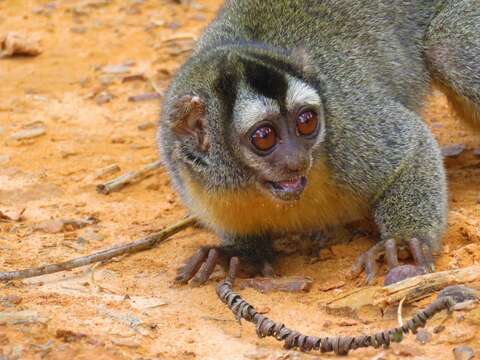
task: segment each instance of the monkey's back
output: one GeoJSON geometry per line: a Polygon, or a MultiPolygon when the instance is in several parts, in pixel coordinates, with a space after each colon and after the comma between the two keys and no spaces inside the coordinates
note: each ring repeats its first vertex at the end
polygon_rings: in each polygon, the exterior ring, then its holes
{"type": "Polygon", "coordinates": [[[376,0],[371,1],[333,0],[229,0],[225,5],[214,22],[209,26],[199,43],[197,52],[232,43],[256,42],[287,49],[291,48],[292,44],[306,52],[317,67],[319,74],[331,84],[336,83],[340,86],[353,89],[370,85],[378,89],[378,96],[394,96],[412,111],[417,109],[427,88],[428,78],[424,60],[424,37],[431,19],[441,8],[446,0],[412,0],[402,1],[376,0]]]}
{"type": "Polygon", "coordinates": [[[208,182],[194,177],[177,162],[173,153],[173,136],[167,123],[161,123],[163,135],[159,136],[160,148],[176,186],[190,210],[207,225],[221,234],[242,234],[255,232],[307,230],[357,219],[366,215],[371,205],[392,181],[392,177],[417,150],[418,140],[426,136],[423,124],[415,118],[406,119],[391,116],[391,109],[396,110],[395,104],[416,111],[428,89],[429,77],[424,58],[424,37],[429,24],[443,0],[435,1],[404,0],[397,2],[382,0],[363,1],[329,0],[321,1],[233,0],[227,2],[215,20],[207,28],[190,60],[179,73],[166,95],[168,99],[180,89],[196,93],[194,86],[198,87],[205,98],[213,97],[210,90],[218,71],[208,66],[218,60],[227,62],[228,53],[254,44],[258,47],[302,51],[313,64],[311,73],[319,80],[318,88],[325,110],[325,127],[324,158],[314,154],[314,171],[302,200],[290,207],[276,204],[252,186],[243,186],[250,178],[233,155],[235,151],[228,140],[229,133],[215,117],[207,118],[207,125],[215,129],[215,134],[226,134],[217,137],[212,145],[216,157],[212,161],[221,170],[213,172],[208,182]],[[380,154],[390,148],[388,159],[380,154]],[[206,188],[204,183],[215,184],[214,188],[206,188]]]}

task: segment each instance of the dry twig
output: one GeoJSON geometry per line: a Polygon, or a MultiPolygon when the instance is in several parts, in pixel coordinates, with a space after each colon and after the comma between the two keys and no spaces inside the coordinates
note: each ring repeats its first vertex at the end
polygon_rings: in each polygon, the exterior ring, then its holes
{"type": "Polygon", "coordinates": [[[405,297],[400,300],[397,311],[397,316],[398,324],[399,326],[403,326],[403,319],[402,315],[403,309],[403,304],[406,298],[405,297]]]}
{"type": "Polygon", "coordinates": [[[133,95],[128,97],[128,101],[131,102],[139,102],[144,101],[155,100],[161,98],[161,94],[157,92],[153,92],[151,93],[145,93],[137,95],[133,95]]]}
{"type": "Polygon", "coordinates": [[[120,176],[105,183],[99,184],[96,188],[97,192],[103,194],[107,195],[114,191],[118,190],[130,183],[137,182],[151,175],[154,170],[158,169],[161,165],[161,161],[159,160],[152,163],[145,165],[141,170],[128,172],[120,176]]]}
{"type": "Polygon", "coordinates": [[[27,129],[19,131],[15,133],[10,136],[10,139],[15,140],[24,140],[36,138],[46,134],[46,132],[45,128],[41,127],[37,127],[35,128],[27,129]]]}
{"type": "Polygon", "coordinates": [[[5,281],[28,278],[69,270],[98,262],[109,260],[115,257],[127,254],[131,254],[147,250],[166,240],[171,236],[193,225],[197,220],[193,217],[188,217],[159,232],[153,234],[133,242],[121,245],[92,254],[67,261],[62,263],[45,265],[35,268],[30,268],[21,270],[5,272],[0,272],[0,281],[5,281]]]}

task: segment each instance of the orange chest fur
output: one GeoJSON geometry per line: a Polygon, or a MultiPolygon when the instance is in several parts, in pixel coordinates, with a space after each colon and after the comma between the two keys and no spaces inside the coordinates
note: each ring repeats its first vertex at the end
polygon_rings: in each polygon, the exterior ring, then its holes
{"type": "Polygon", "coordinates": [[[204,224],[215,230],[232,234],[254,234],[264,232],[299,232],[324,228],[360,219],[367,215],[366,201],[347,190],[336,185],[331,178],[329,171],[325,166],[317,166],[310,171],[306,189],[299,200],[291,203],[284,203],[277,201],[254,186],[236,190],[213,192],[207,192],[197,183],[187,179],[186,186],[190,201],[189,206],[193,214],[200,218],[204,224]]]}

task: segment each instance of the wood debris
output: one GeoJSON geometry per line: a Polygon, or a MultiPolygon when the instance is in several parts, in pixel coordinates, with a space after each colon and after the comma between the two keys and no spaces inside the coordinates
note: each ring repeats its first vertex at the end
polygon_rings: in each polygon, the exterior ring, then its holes
{"type": "Polygon", "coordinates": [[[99,169],[94,172],[93,174],[89,175],[85,178],[85,182],[91,182],[102,178],[106,176],[112,175],[116,173],[121,171],[121,168],[116,164],[113,164],[106,166],[99,169]]]}
{"type": "Polygon", "coordinates": [[[464,284],[480,280],[480,265],[474,265],[462,269],[438,272],[412,277],[385,287],[376,286],[360,288],[342,295],[327,303],[329,308],[345,308],[358,309],[363,306],[368,305],[374,305],[384,307],[397,303],[405,297],[405,303],[411,303],[426,297],[439,290],[451,285],[464,284]]]}
{"type": "Polygon", "coordinates": [[[23,311],[11,312],[0,312],[0,325],[11,324],[21,324],[40,323],[44,323],[46,320],[40,317],[37,311],[31,310],[21,310],[23,311]]]}
{"type": "Polygon", "coordinates": [[[84,338],[87,338],[87,335],[82,333],[77,333],[70,330],[57,329],[55,336],[57,339],[61,339],[62,341],[67,343],[76,342],[84,338]]]}
{"type": "Polygon", "coordinates": [[[10,221],[14,222],[18,222],[23,220],[23,215],[26,209],[24,208],[17,213],[13,215],[8,215],[1,211],[0,212],[0,222],[10,222],[10,221]]]}
{"type": "Polygon", "coordinates": [[[41,223],[36,226],[35,229],[43,231],[47,233],[58,233],[66,231],[72,231],[80,229],[90,225],[96,224],[100,221],[96,218],[91,216],[84,219],[79,220],[75,219],[58,219],[48,220],[41,223]]]}
{"type": "Polygon", "coordinates": [[[26,35],[15,32],[8,32],[5,34],[0,36],[0,58],[18,56],[37,56],[42,52],[38,41],[26,36],[26,35]]]}
{"type": "Polygon", "coordinates": [[[43,127],[35,127],[29,129],[21,130],[12,134],[10,137],[11,140],[18,140],[16,141],[31,139],[36,138],[42,136],[46,134],[46,129],[43,127]]]}
{"type": "Polygon", "coordinates": [[[144,122],[137,126],[137,128],[138,130],[143,131],[155,128],[155,123],[151,121],[146,121],[148,122],[144,122]]]}
{"type": "Polygon", "coordinates": [[[152,175],[154,171],[161,167],[161,161],[156,161],[146,165],[138,171],[132,171],[122,175],[105,183],[97,185],[97,192],[103,194],[107,195],[114,191],[118,190],[129,184],[139,181],[148,177],[152,175]]]}
{"type": "Polygon", "coordinates": [[[122,78],[122,83],[133,81],[145,81],[147,80],[146,76],[142,73],[138,74],[134,74],[125,76],[122,78]]]}
{"type": "Polygon", "coordinates": [[[311,289],[313,282],[312,278],[304,277],[291,277],[271,278],[267,278],[257,277],[259,278],[242,279],[238,279],[237,282],[241,289],[248,288],[248,287],[253,288],[262,293],[266,293],[275,291],[288,292],[307,292],[311,289]]]}
{"type": "Polygon", "coordinates": [[[158,92],[155,92],[151,93],[145,93],[128,97],[128,101],[133,102],[147,101],[151,100],[155,100],[161,98],[161,94],[157,93],[158,92]]]}
{"type": "Polygon", "coordinates": [[[115,64],[113,65],[107,65],[103,67],[102,67],[101,71],[105,74],[120,74],[129,73],[130,71],[130,65],[126,64],[115,64]]]}

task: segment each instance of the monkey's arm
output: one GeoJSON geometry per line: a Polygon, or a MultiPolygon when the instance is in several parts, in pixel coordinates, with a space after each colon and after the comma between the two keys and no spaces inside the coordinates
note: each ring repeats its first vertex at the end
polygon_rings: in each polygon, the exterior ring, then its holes
{"type": "MultiPolygon", "coordinates": [[[[438,149],[429,133],[420,134],[420,143],[418,150],[412,158],[406,160],[404,165],[394,180],[383,193],[374,206],[374,217],[380,231],[382,240],[385,245],[385,256],[390,270],[398,265],[396,245],[404,244],[408,246],[417,265],[422,267],[428,272],[433,271],[433,260],[432,253],[441,249],[441,236],[445,227],[447,206],[445,178],[442,163],[438,149]]],[[[368,282],[372,281],[375,275],[375,252],[382,249],[378,246],[373,248],[359,259],[359,265],[365,268],[368,282]]]]}
{"type": "MultiPolygon", "coordinates": [[[[439,147],[427,127],[418,115],[388,95],[382,96],[382,87],[371,86],[363,92],[352,90],[341,93],[330,99],[340,99],[330,104],[328,109],[331,116],[329,133],[326,138],[330,165],[337,179],[369,199],[369,209],[380,231],[381,241],[360,257],[354,268],[354,273],[366,270],[368,283],[374,279],[376,258],[385,251],[387,263],[392,267],[398,265],[396,253],[397,244],[408,245],[417,264],[431,271],[432,261],[429,255],[432,250],[438,250],[441,245],[441,236],[446,224],[447,200],[446,181],[439,147]]],[[[348,84],[336,89],[349,90],[348,84]]]]}

